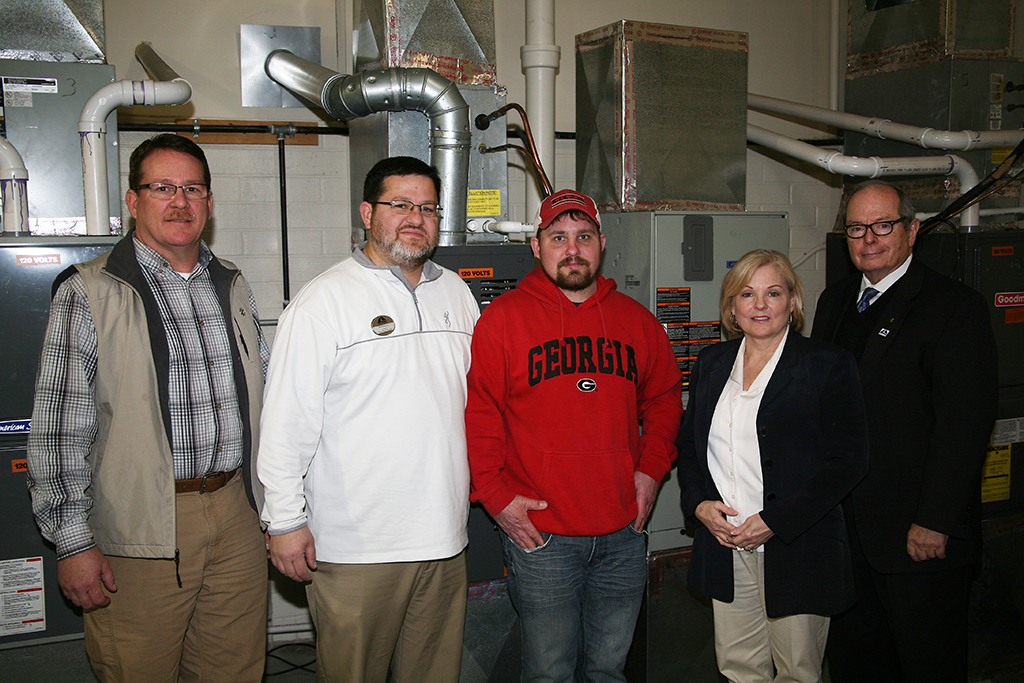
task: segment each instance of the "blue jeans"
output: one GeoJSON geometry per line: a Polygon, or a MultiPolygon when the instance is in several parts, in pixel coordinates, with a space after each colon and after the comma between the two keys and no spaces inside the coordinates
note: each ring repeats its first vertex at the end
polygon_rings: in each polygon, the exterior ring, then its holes
{"type": "Polygon", "coordinates": [[[544,534],[545,544],[533,550],[524,549],[502,534],[510,595],[520,618],[522,637],[522,681],[532,683],[571,683],[576,680],[588,683],[625,682],[623,670],[641,605],[647,574],[645,537],[630,526],[617,532],[597,537],[575,537],[544,534]]]}

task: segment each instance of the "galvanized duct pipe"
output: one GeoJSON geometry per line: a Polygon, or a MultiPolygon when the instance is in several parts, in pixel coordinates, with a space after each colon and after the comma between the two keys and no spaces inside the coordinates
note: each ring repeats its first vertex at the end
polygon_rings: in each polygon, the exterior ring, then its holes
{"type": "Polygon", "coordinates": [[[17,149],[0,135],[0,202],[3,206],[3,234],[18,236],[29,234],[27,188],[28,173],[23,160],[17,149]]]}
{"type": "MultiPolygon", "coordinates": [[[[960,157],[954,155],[886,158],[876,157],[865,158],[845,155],[835,151],[828,151],[748,123],[747,128],[747,140],[752,142],[815,165],[832,173],[871,178],[898,175],[957,175],[963,193],[978,184],[977,173],[970,164],[960,157]]],[[[961,213],[961,232],[971,232],[979,226],[979,207],[975,205],[961,213]]]]}
{"type": "Polygon", "coordinates": [[[444,210],[441,220],[439,245],[444,246],[457,246],[466,244],[466,230],[469,158],[471,136],[468,105],[453,83],[430,69],[397,67],[343,75],[296,56],[287,50],[275,50],[268,55],[265,68],[269,77],[299,96],[322,107],[327,113],[338,120],[345,121],[384,111],[422,111],[429,119],[430,162],[438,169],[442,183],[440,203],[444,210]]]}
{"type": "Polygon", "coordinates": [[[144,105],[148,106],[184,104],[190,100],[192,93],[191,85],[180,77],[157,56],[147,44],[143,43],[136,48],[136,56],[149,73],[162,80],[154,81],[119,81],[100,88],[86,103],[81,113],[79,127],[82,149],[85,196],[86,232],[90,235],[110,235],[106,150],[106,117],[118,106],[144,105]]]}
{"type": "Polygon", "coordinates": [[[966,151],[976,148],[1015,147],[1024,137],[1024,131],[1017,130],[999,131],[945,131],[896,123],[886,119],[862,116],[748,93],[748,108],[817,122],[879,138],[904,142],[928,149],[940,149],[966,151]]]}

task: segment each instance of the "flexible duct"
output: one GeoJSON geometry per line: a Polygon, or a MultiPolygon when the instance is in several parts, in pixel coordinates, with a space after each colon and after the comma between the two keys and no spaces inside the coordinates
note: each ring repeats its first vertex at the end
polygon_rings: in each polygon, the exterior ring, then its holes
{"type": "Polygon", "coordinates": [[[321,107],[331,116],[342,122],[382,111],[420,111],[428,116],[429,126],[430,163],[438,169],[442,183],[440,203],[444,210],[440,225],[440,246],[457,246],[466,244],[466,229],[469,161],[471,136],[468,105],[454,83],[429,69],[396,67],[343,75],[299,57],[285,50],[276,50],[267,56],[265,68],[269,77],[294,93],[321,107]]]}
{"type": "MultiPolygon", "coordinates": [[[[871,178],[896,175],[956,175],[960,182],[961,194],[978,184],[977,173],[970,164],[960,157],[953,155],[890,158],[872,157],[865,158],[845,155],[839,152],[826,150],[748,123],[747,128],[747,139],[752,142],[815,165],[832,173],[871,178]]],[[[975,205],[962,212],[961,232],[970,232],[979,226],[979,207],[975,205]]]]}
{"type": "Polygon", "coordinates": [[[23,160],[16,148],[4,138],[0,136],[0,200],[3,210],[3,235],[29,235],[27,188],[28,173],[23,160]]]}
{"type": "Polygon", "coordinates": [[[158,72],[157,78],[174,77],[169,80],[119,81],[100,88],[86,103],[80,116],[79,133],[81,138],[85,195],[86,231],[89,235],[110,235],[106,150],[106,118],[116,107],[138,105],[151,106],[184,104],[190,100],[192,93],[191,85],[179,77],[145,44],[139,44],[135,55],[147,70],[151,68],[158,72]]]}

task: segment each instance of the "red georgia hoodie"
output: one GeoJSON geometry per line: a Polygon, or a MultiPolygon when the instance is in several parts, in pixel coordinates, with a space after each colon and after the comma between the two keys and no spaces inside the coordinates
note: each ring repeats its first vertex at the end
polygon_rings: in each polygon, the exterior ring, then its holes
{"type": "Polygon", "coordinates": [[[663,327],[648,310],[616,289],[615,281],[598,276],[598,292],[578,306],[569,300],[538,267],[513,290],[497,298],[484,311],[474,331],[466,416],[468,450],[472,481],[471,500],[480,501],[492,516],[501,511],[519,494],[548,502],[548,508],[528,513],[538,531],[573,536],[603,535],[622,529],[637,518],[634,472],[638,470],[661,482],[676,456],[674,444],[681,418],[681,375],[663,327]]]}

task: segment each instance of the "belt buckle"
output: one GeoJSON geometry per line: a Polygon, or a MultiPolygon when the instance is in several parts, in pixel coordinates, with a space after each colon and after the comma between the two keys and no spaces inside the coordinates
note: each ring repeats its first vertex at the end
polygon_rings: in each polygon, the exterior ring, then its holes
{"type": "Polygon", "coordinates": [[[205,475],[201,478],[201,482],[199,490],[199,494],[204,494],[206,491],[207,482],[212,478],[215,478],[224,474],[222,473],[211,474],[205,475]]]}

